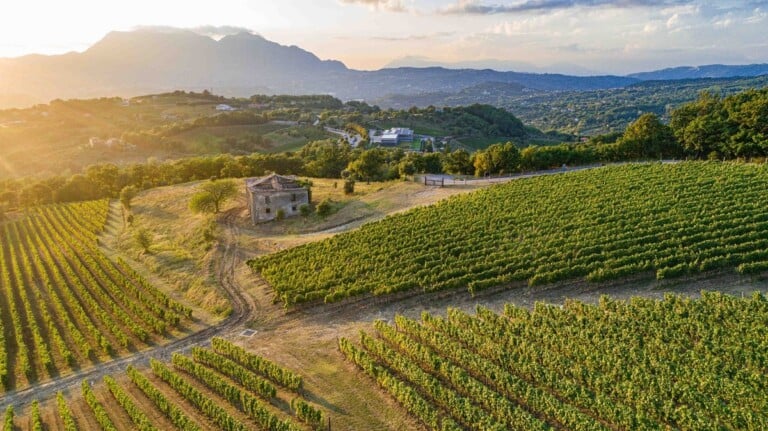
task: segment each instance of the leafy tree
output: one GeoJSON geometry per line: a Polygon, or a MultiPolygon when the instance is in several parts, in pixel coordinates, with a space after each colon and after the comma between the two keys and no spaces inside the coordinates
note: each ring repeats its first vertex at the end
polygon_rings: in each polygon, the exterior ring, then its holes
{"type": "Polygon", "coordinates": [[[345,195],[350,195],[354,194],[354,190],[355,182],[353,179],[346,179],[344,183],[343,190],[345,195]]]}
{"type": "Polygon", "coordinates": [[[311,213],[311,207],[307,204],[302,204],[299,208],[299,209],[301,216],[306,217],[310,215],[311,213]]]}
{"type": "Polygon", "coordinates": [[[662,123],[656,114],[650,113],[646,113],[641,116],[635,121],[628,126],[622,137],[618,142],[618,151],[622,154],[624,159],[634,159],[652,157],[661,158],[671,156],[677,156],[681,154],[681,148],[677,143],[670,127],[662,123]]]}
{"type": "Polygon", "coordinates": [[[423,163],[423,172],[429,173],[438,174],[443,172],[442,154],[438,153],[426,153],[422,155],[423,163]]]}
{"type": "Polygon", "coordinates": [[[330,140],[318,141],[312,142],[302,148],[299,154],[305,163],[304,170],[306,174],[313,177],[330,178],[340,178],[342,172],[349,163],[351,155],[351,150],[348,144],[336,141],[330,140]]]}
{"type": "Polygon", "coordinates": [[[145,252],[148,253],[150,252],[150,248],[153,240],[152,235],[147,229],[138,229],[134,234],[134,239],[139,247],[145,252]]]}
{"type": "Polygon", "coordinates": [[[367,151],[362,152],[360,156],[355,160],[349,163],[347,170],[353,179],[369,181],[381,180],[385,175],[384,167],[386,159],[385,151],[381,149],[372,149],[367,151]]]}
{"type": "Polygon", "coordinates": [[[122,186],[120,183],[124,180],[120,178],[119,169],[115,164],[109,163],[108,164],[92,165],[87,168],[85,175],[88,179],[98,191],[97,193],[101,196],[115,197],[122,186]]]}
{"type": "Polygon", "coordinates": [[[326,198],[318,204],[316,210],[317,214],[323,217],[330,215],[332,208],[331,202],[330,200],[326,198]]]}
{"type": "Polygon", "coordinates": [[[198,213],[202,212],[209,213],[219,213],[222,205],[229,199],[233,197],[237,194],[237,188],[235,182],[231,180],[212,180],[201,184],[198,188],[198,192],[193,195],[188,206],[193,212],[198,213]]]}
{"type": "Polygon", "coordinates": [[[475,175],[481,176],[486,174],[509,173],[517,171],[520,167],[520,161],[521,159],[520,152],[514,144],[508,142],[504,144],[497,143],[492,145],[485,150],[476,152],[473,162],[475,170],[475,175]]]}
{"type": "Polygon", "coordinates": [[[724,133],[726,129],[725,120],[721,98],[708,92],[703,92],[696,101],[682,106],[673,112],[671,118],[671,126],[675,136],[686,151],[698,157],[702,157],[714,151],[722,150],[722,145],[725,141],[724,133]]]}
{"type": "Polygon", "coordinates": [[[135,186],[131,185],[130,186],[126,186],[121,189],[119,198],[122,205],[126,210],[131,210],[131,202],[133,198],[138,194],[138,190],[135,186]]]}
{"type": "Polygon", "coordinates": [[[444,172],[459,175],[468,175],[473,173],[474,167],[469,153],[466,150],[460,149],[452,152],[445,153],[442,158],[442,168],[444,172]]]}

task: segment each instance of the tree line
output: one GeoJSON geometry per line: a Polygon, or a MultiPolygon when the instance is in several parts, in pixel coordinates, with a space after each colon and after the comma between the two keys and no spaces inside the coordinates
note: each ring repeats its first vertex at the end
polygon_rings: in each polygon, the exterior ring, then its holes
{"type": "Polygon", "coordinates": [[[530,146],[520,149],[519,142],[498,143],[473,153],[461,149],[422,153],[387,148],[353,149],[344,142],[332,140],[314,141],[296,152],[268,154],[202,156],[161,162],[155,160],[122,166],[111,164],[91,165],[84,172],[68,176],[56,176],[43,179],[12,179],[0,181],[0,208],[104,198],[116,198],[125,186],[143,189],[211,178],[231,178],[263,175],[268,172],[316,177],[345,178],[361,181],[376,181],[397,179],[420,173],[442,173],[458,175],[490,175],[546,169],[560,166],[622,161],[677,158],[706,159],[754,159],[768,156],[768,89],[748,91],[725,97],[703,92],[696,101],[682,106],[672,113],[669,126],[653,113],[643,114],[622,133],[595,136],[584,142],[545,146],[530,146]]]}

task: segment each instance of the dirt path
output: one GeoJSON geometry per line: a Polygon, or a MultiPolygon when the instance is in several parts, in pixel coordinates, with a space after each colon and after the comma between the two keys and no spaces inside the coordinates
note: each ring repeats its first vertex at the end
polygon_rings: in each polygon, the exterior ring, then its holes
{"type": "Polygon", "coordinates": [[[168,361],[174,352],[184,352],[195,346],[208,344],[213,336],[224,336],[242,329],[243,325],[254,315],[256,305],[251,297],[243,294],[234,277],[235,269],[241,265],[242,261],[237,245],[237,237],[238,229],[232,221],[232,214],[224,214],[223,221],[226,228],[222,229],[224,236],[220,239],[216,269],[216,275],[221,287],[230,299],[232,304],[232,313],[225,320],[194,333],[172,341],[166,344],[107,362],[92,368],[81,370],[69,375],[21,389],[6,392],[0,404],[0,411],[4,411],[8,405],[13,405],[15,410],[19,410],[35,400],[45,400],[55,397],[57,392],[78,385],[83,380],[94,382],[102,380],[105,375],[115,375],[123,373],[129,364],[140,367],[149,365],[149,358],[168,361]]]}

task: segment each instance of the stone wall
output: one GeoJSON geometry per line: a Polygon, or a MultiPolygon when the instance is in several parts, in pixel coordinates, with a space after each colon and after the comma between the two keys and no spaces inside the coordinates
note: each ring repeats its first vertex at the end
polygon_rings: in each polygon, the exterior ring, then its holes
{"type": "Polygon", "coordinates": [[[249,207],[253,223],[259,223],[269,221],[275,219],[279,209],[283,209],[285,217],[294,216],[300,214],[300,208],[302,205],[309,204],[308,193],[307,189],[296,189],[298,190],[276,191],[268,191],[248,193],[249,201],[249,207]]]}

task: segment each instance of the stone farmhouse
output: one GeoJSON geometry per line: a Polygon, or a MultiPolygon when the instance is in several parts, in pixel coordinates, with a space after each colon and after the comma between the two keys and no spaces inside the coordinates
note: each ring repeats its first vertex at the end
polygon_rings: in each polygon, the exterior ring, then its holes
{"type": "Polygon", "coordinates": [[[274,174],[263,177],[249,178],[245,180],[247,198],[252,222],[256,224],[276,219],[279,210],[283,211],[284,216],[288,217],[300,214],[300,206],[309,204],[309,192],[307,188],[301,186],[294,176],[283,176],[274,174]]]}

